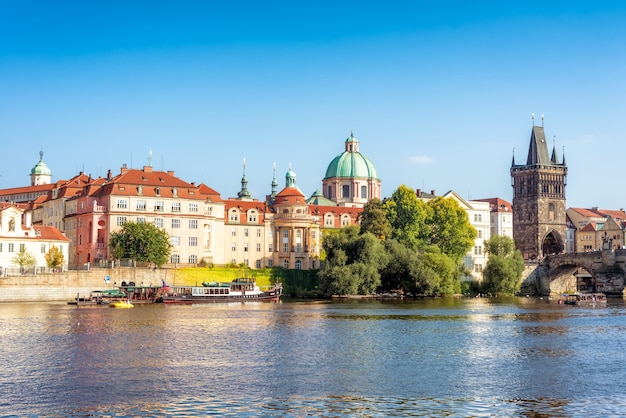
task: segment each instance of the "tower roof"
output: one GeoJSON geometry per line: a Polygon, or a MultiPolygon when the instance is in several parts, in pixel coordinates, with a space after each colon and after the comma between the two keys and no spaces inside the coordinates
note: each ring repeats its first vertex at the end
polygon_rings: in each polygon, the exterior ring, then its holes
{"type": "Polygon", "coordinates": [[[43,151],[41,151],[40,154],[40,159],[38,163],[32,168],[31,173],[33,175],[51,175],[51,171],[48,167],[43,161],[43,151]]]}

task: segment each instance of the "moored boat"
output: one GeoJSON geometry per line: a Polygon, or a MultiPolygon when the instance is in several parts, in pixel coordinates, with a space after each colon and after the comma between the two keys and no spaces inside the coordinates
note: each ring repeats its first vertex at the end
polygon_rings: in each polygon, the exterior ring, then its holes
{"type": "Polygon", "coordinates": [[[572,294],[567,294],[563,303],[573,305],[594,304],[606,304],[607,302],[606,295],[603,293],[576,293],[572,294]]]}
{"type": "Polygon", "coordinates": [[[268,290],[262,291],[253,279],[243,278],[238,278],[229,283],[203,283],[203,286],[168,286],[162,298],[163,303],[199,303],[234,302],[265,301],[279,301],[282,294],[282,285],[278,283],[268,290]]]}
{"type": "Polygon", "coordinates": [[[130,301],[126,300],[127,301],[118,301],[112,302],[108,305],[111,307],[116,308],[133,308],[134,306],[130,301]]]}

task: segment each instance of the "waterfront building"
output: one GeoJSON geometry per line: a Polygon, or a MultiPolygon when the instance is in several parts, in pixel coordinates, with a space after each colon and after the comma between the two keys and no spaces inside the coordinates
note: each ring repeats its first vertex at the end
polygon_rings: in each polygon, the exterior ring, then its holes
{"type": "Polygon", "coordinates": [[[241,189],[236,198],[224,199],[225,210],[224,229],[224,246],[225,262],[232,264],[242,264],[248,267],[254,268],[273,267],[273,262],[272,254],[273,250],[273,240],[271,224],[272,220],[272,215],[267,202],[252,198],[247,188],[248,181],[245,171],[245,160],[244,169],[241,181],[241,189]]]}
{"type": "Polygon", "coordinates": [[[545,136],[542,117],[542,126],[533,126],[531,134],[527,160],[525,164],[516,165],[514,155],[510,169],[513,191],[513,235],[516,246],[521,252],[525,260],[535,261],[546,255],[564,252],[565,245],[567,224],[566,217],[566,199],[565,190],[567,183],[567,166],[563,155],[563,162],[559,161],[555,147],[550,156],[545,136]]]}
{"type": "Polygon", "coordinates": [[[373,198],[381,198],[381,181],[372,162],[363,154],[359,150],[359,142],[352,132],[345,142],[345,149],[332,160],[328,166],[322,184],[323,196],[341,206],[355,206],[362,207],[373,198]]]}
{"type": "Polygon", "coordinates": [[[64,257],[64,264],[60,267],[66,270],[68,263],[69,239],[62,234],[57,228],[51,226],[33,225],[32,218],[27,205],[2,202],[0,206],[0,267],[2,271],[0,275],[6,274],[8,268],[18,268],[12,259],[21,251],[25,250],[35,258],[35,271],[41,271],[47,268],[45,257],[52,246],[56,246],[64,257]]]}
{"type": "Polygon", "coordinates": [[[78,265],[88,263],[102,263],[110,259],[109,238],[112,232],[119,230],[125,222],[149,222],[169,233],[172,246],[170,264],[196,264],[202,260],[209,263],[223,263],[223,241],[224,205],[218,193],[206,185],[197,186],[193,183],[188,183],[176,177],[173,171],[154,171],[151,166],[145,166],[141,169],[128,169],[124,164],[119,175],[113,177],[109,171],[107,178],[95,180],[85,187],[82,194],[74,198],[72,209],[67,211],[67,220],[72,222],[75,229],[75,252],[74,263],[78,265]]]}

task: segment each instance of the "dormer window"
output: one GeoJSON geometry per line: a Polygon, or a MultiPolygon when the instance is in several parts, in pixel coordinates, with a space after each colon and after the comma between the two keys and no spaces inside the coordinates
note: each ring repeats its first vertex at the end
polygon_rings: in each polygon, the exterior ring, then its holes
{"type": "Polygon", "coordinates": [[[41,236],[41,231],[42,230],[38,229],[36,231],[36,236],[41,236]]]}
{"type": "Polygon", "coordinates": [[[155,190],[155,194],[158,196],[160,196],[160,187],[156,187],[155,190]]]}
{"type": "Polygon", "coordinates": [[[173,188],[172,191],[174,197],[178,197],[178,193],[177,188],[173,188]]]}

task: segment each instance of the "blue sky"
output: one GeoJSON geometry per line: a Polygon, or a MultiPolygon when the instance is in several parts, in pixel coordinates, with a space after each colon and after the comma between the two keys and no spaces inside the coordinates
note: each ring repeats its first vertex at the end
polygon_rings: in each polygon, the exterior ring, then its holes
{"type": "Polygon", "coordinates": [[[362,152],[374,162],[387,197],[401,184],[442,194],[451,189],[468,199],[499,197],[512,201],[509,170],[514,149],[517,164],[526,161],[533,114],[537,125],[544,113],[546,137],[554,141],[560,156],[564,148],[568,168],[567,207],[626,208],[622,182],[624,167],[622,152],[626,131],[626,3],[618,1],[503,2],[337,1],[56,1],[0,0],[0,138],[2,145],[0,188],[24,186],[41,150],[55,180],[70,178],[82,170],[94,176],[118,173],[123,163],[136,169],[148,164],[151,150],[154,169],[173,170],[182,180],[205,183],[228,198],[239,192],[244,157],[250,192],[259,200],[269,193],[275,163],[280,187],[291,163],[300,188],[308,196],[319,188],[329,162],[342,151],[351,129],[360,142],[362,152]]]}

